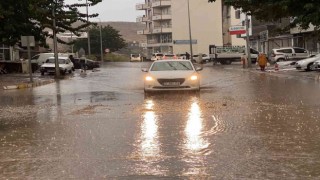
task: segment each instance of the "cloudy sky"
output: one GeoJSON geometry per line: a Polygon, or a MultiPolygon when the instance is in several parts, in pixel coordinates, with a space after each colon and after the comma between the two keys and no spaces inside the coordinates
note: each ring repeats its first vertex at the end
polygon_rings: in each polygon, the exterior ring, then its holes
{"type": "MultiPolygon", "coordinates": [[[[134,22],[136,21],[136,17],[143,14],[143,11],[137,11],[134,6],[138,3],[142,3],[145,1],[143,0],[102,0],[102,2],[97,5],[93,7],[89,7],[89,14],[92,13],[98,13],[101,20],[102,21],[125,21],[134,22]]],[[[85,0],[65,0],[66,3],[74,3],[85,2],[85,0]]],[[[84,8],[78,9],[82,12],[86,12],[85,9],[86,8],[84,8]]],[[[96,20],[92,19],[92,21],[98,21],[100,20],[96,20]]]]}

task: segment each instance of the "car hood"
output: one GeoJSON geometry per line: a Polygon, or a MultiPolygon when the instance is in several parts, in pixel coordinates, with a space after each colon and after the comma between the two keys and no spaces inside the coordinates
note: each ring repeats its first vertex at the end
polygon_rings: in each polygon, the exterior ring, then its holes
{"type": "Polygon", "coordinates": [[[195,71],[150,71],[149,74],[150,75],[156,78],[165,78],[169,79],[180,78],[185,78],[189,77],[193,74],[198,73],[195,71]]]}
{"type": "Polygon", "coordinates": [[[297,61],[297,64],[301,64],[314,62],[315,61],[320,60],[320,56],[317,56],[313,57],[301,60],[297,61]]]}

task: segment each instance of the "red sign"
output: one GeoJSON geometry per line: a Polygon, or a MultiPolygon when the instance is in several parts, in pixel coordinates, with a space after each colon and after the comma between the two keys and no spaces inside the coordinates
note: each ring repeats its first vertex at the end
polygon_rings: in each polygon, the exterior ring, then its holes
{"type": "Polygon", "coordinates": [[[246,32],[245,26],[233,26],[229,28],[229,31],[230,35],[243,34],[247,33],[246,32]]]}

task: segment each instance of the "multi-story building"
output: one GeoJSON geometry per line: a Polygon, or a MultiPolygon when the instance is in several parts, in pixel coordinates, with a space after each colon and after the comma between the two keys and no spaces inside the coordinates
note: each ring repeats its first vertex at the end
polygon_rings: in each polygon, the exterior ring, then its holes
{"type": "Polygon", "coordinates": [[[181,53],[190,52],[190,33],[192,38],[192,44],[193,54],[204,53],[209,53],[209,45],[215,45],[219,46],[226,45],[245,45],[245,40],[236,36],[230,36],[228,30],[230,26],[241,25],[240,19],[236,19],[234,7],[224,6],[223,0],[218,0],[214,3],[208,3],[208,0],[145,0],[145,2],[136,5],[136,10],[141,10],[145,11],[145,15],[137,18],[137,22],[145,23],[145,27],[136,33],[147,36],[147,47],[149,55],[156,52],[169,53],[173,53],[177,54],[181,53]],[[189,22],[188,15],[190,15],[190,25],[189,22]],[[189,12],[188,9],[188,1],[189,3],[189,12]],[[189,32],[189,24],[191,28],[189,32]]]}

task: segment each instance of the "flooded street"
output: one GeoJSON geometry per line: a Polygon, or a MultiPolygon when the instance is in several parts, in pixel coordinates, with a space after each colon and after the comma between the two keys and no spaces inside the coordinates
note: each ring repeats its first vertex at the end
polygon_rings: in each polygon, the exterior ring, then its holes
{"type": "Polygon", "coordinates": [[[8,179],[155,179],[159,178],[176,179],[320,179],[320,82],[314,79],[320,72],[285,72],[273,73],[243,70],[239,65],[226,66],[206,64],[200,73],[202,76],[200,93],[159,93],[145,96],[143,90],[143,73],[140,69],[149,63],[126,63],[106,63],[99,71],[93,72],[89,71],[85,77],[76,71],[72,77],[50,84],[32,89],[1,91],[0,98],[0,170],[1,178],[8,179]]]}

